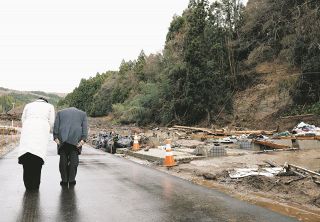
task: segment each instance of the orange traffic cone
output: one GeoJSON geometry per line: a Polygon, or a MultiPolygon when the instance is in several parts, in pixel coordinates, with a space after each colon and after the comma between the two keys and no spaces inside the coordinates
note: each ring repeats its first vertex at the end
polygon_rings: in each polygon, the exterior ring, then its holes
{"type": "Polygon", "coordinates": [[[140,148],[138,138],[138,137],[135,133],[134,140],[134,141],[132,149],[134,151],[138,151],[140,148]]]}
{"type": "Polygon", "coordinates": [[[168,139],[166,141],[166,155],[164,161],[164,166],[171,167],[176,165],[176,163],[175,163],[171,147],[171,141],[172,140],[168,139]]]}

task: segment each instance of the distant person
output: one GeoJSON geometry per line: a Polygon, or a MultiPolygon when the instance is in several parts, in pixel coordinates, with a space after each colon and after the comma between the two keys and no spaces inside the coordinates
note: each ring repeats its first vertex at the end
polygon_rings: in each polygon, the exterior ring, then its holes
{"type": "Polygon", "coordinates": [[[79,162],[79,156],[77,156],[81,154],[82,147],[86,141],[88,134],[87,121],[87,117],[86,113],[76,108],[72,107],[61,110],[57,113],[54,125],[53,136],[58,148],[58,153],[60,156],[59,169],[61,177],[60,186],[74,186],[76,183],[76,179],[77,169],[79,162]]]}
{"type": "Polygon", "coordinates": [[[25,186],[27,190],[35,190],[39,189],[40,184],[41,180],[41,170],[44,163],[45,158],[51,131],[54,123],[55,111],[53,105],[48,103],[47,99],[41,97],[35,101],[28,104],[24,107],[23,113],[21,118],[22,122],[22,128],[20,141],[18,155],[18,162],[23,165],[23,178],[25,186]]]}

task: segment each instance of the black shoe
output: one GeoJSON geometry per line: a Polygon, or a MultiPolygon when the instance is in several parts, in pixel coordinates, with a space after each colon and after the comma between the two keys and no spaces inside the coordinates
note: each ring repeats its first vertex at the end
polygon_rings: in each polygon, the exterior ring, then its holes
{"type": "Polygon", "coordinates": [[[65,182],[61,181],[60,184],[62,186],[68,186],[68,182],[65,182]]]}
{"type": "Polygon", "coordinates": [[[75,186],[76,185],[76,181],[71,181],[73,182],[69,182],[69,186],[75,186]]]}

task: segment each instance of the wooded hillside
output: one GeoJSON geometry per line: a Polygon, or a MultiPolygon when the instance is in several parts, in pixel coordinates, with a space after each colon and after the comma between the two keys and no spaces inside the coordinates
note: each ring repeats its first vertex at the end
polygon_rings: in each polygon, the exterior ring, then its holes
{"type": "Polygon", "coordinates": [[[174,16],[168,31],[163,53],[147,55],[142,51],[135,61],[122,61],[118,71],[109,71],[86,80],[82,80],[79,86],[63,100],[58,103],[62,106],[74,106],[84,110],[91,116],[102,116],[111,114],[122,123],[131,123],[146,124],[153,123],[166,124],[170,123],[187,124],[222,124],[236,122],[238,117],[238,111],[248,112],[245,106],[254,107],[254,102],[247,98],[241,98],[241,95],[252,96],[256,90],[247,91],[256,85],[273,83],[273,94],[260,96],[274,96],[275,93],[287,95],[286,102],[269,110],[262,110],[267,112],[265,116],[275,113],[291,114],[312,113],[320,114],[320,12],[320,2],[315,0],[250,0],[245,8],[238,0],[223,0],[210,3],[206,0],[191,0],[187,8],[181,16],[174,16]],[[248,99],[249,103],[242,105],[238,99],[244,100],[248,99]],[[276,67],[277,71],[269,67],[276,67]]]}

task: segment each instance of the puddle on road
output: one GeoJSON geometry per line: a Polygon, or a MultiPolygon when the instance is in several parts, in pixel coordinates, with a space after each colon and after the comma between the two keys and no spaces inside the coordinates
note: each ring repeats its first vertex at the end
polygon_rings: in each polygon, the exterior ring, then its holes
{"type": "Polygon", "coordinates": [[[223,185],[215,184],[211,182],[205,180],[199,179],[194,179],[193,182],[200,185],[218,190],[231,196],[238,199],[269,209],[273,211],[290,217],[294,217],[301,221],[310,222],[320,222],[320,211],[313,211],[302,206],[297,204],[291,204],[277,202],[268,198],[262,194],[258,193],[252,193],[252,195],[243,195],[235,193],[232,189],[229,189],[223,185]]]}

